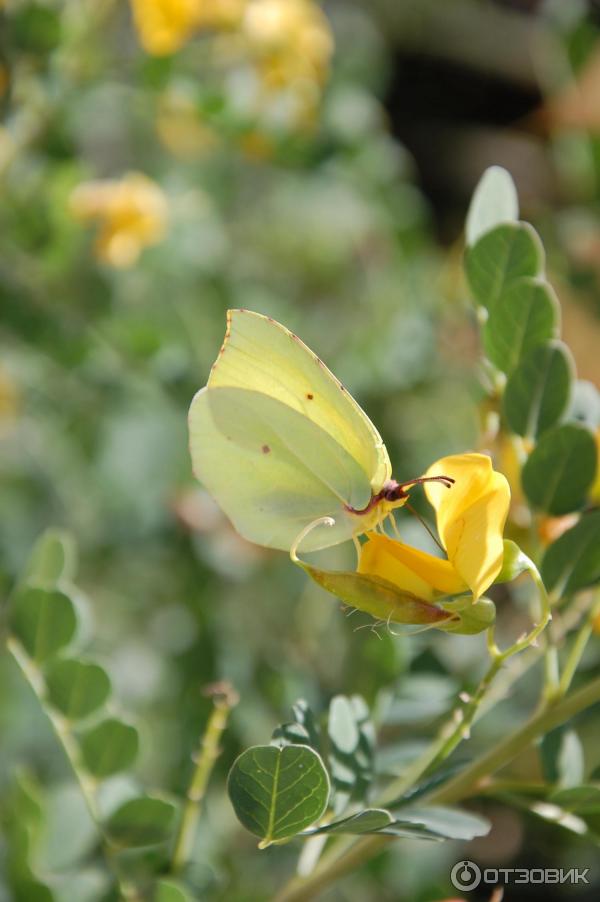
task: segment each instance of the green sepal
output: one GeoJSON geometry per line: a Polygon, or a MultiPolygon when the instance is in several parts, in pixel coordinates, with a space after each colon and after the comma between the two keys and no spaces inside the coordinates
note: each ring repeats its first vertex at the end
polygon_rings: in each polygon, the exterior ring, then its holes
{"type": "Polygon", "coordinates": [[[479,634],[493,625],[496,617],[495,605],[490,599],[480,598],[474,604],[471,596],[464,596],[456,600],[440,602],[440,606],[445,611],[459,618],[457,623],[454,619],[447,623],[439,626],[438,628],[449,633],[464,635],[474,635],[479,634]]]}
{"type": "Polygon", "coordinates": [[[457,634],[474,635],[486,629],[495,621],[495,607],[489,599],[481,599],[474,604],[470,595],[447,601],[441,600],[433,604],[401,590],[393,584],[373,575],[361,574],[354,571],[330,571],[319,568],[298,559],[294,561],[320,586],[350,606],[366,613],[381,621],[409,625],[419,625],[433,627],[457,634]]]}
{"type": "Polygon", "coordinates": [[[352,571],[328,571],[299,560],[294,561],[320,586],[350,606],[369,614],[378,620],[403,624],[432,625],[448,620],[448,614],[436,606],[428,603],[409,593],[400,591],[395,585],[377,577],[352,571]]]}
{"type": "Polygon", "coordinates": [[[503,543],[504,547],[504,553],[502,569],[494,581],[496,583],[505,583],[513,580],[522,573],[531,569],[531,561],[514,541],[505,539],[503,543]]]}

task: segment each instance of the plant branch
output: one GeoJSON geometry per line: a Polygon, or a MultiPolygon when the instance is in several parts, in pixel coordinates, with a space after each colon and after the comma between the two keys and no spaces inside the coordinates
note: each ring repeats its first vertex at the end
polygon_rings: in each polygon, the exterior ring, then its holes
{"type": "Polygon", "coordinates": [[[7,637],[6,646],[35,695],[41,708],[47,717],[68,761],[92,820],[99,834],[103,853],[107,864],[117,884],[121,897],[130,902],[139,902],[139,895],[134,886],[122,879],[115,856],[115,851],[105,831],[97,805],[95,793],[95,781],[81,768],[79,747],[70,729],[69,721],[47,703],[45,697],[45,685],[42,674],[34,662],[27,654],[21,644],[13,637],[7,637]]]}
{"type": "Polygon", "coordinates": [[[197,824],[209,779],[215,763],[220,754],[219,742],[226,727],[230,712],[237,703],[238,697],[233,687],[226,683],[219,683],[207,688],[205,692],[213,696],[214,706],[209,718],[198,752],[194,757],[195,767],[187,793],[186,801],[174,846],[171,869],[174,874],[180,872],[190,858],[197,824]]]}

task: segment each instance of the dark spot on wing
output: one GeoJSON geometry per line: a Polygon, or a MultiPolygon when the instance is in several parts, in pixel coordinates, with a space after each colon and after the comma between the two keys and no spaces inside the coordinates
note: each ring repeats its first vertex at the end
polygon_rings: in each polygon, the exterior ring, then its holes
{"type": "Polygon", "coordinates": [[[269,446],[265,444],[265,445],[262,446],[262,450],[261,448],[263,454],[267,454],[270,453],[271,450],[269,446]]]}
{"type": "Polygon", "coordinates": [[[306,397],[308,400],[313,400],[314,396],[312,393],[308,393],[307,392],[306,397]]]}

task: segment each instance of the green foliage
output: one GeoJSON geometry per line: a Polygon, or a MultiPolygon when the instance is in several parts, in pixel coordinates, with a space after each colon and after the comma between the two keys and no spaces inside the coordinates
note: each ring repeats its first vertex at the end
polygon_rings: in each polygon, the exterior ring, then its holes
{"type": "Polygon", "coordinates": [[[358,696],[349,697],[338,695],[332,699],[329,708],[327,723],[328,742],[327,747],[328,752],[327,759],[334,793],[333,810],[337,813],[345,810],[351,800],[365,800],[373,777],[374,763],[375,731],[370,719],[370,712],[364,700],[358,696]]]}
{"type": "Polygon", "coordinates": [[[47,660],[69,645],[75,636],[78,622],[75,607],[70,597],[60,590],[48,590],[32,585],[23,585],[11,601],[9,619],[11,631],[31,657],[38,662],[47,660]]]}
{"type": "Polygon", "coordinates": [[[588,429],[574,424],[565,424],[544,433],[529,457],[523,469],[522,477],[523,489],[533,506],[556,516],[582,508],[596,472],[596,446],[592,435],[588,429]]]}
{"type": "Polygon", "coordinates": [[[109,818],[106,825],[107,832],[112,842],[119,846],[126,847],[133,847],[154,845],[167,841],[172,834],[174,824],[177,813],[177,808],[173,803],[160,798],[147,796],[139,798],[131,799],[118,808],[109,818]]]}
{"type": "Polygon", "coordinates": [[[518,435],[536,438],[548,429],[557,424],[565,412],[570,399],[574,366],[571,355],[566,345],[558,340],[537,346],[522,359],[508,380],[503,399],[503,410],[509,427],[518,435]]]}
{"type": "Polygon", "coordinates": [[[569,596],[600,581],[600,510],[595,510],[582,516],[576,524],[565,532],[552,544],[546,549],[541,566],[542,577],[548,589],[569,596]]]}
{"type": "Polygon", "coordinates": [[[583,750],[579,739],[575,731],[564,727],[560,727],[546,735],[543,739],[540,746],[540,756],[544,777],[547,782],[563,788],[580,785],[584,777],[584,769],[583,750]]]}
{"type": "Polygon", "coordinates": [[[106,672],[96,663],[78,659],[59,659],[51,663],[46,672],[46,682],[48,693],[48,699],[53,706],[71,720],[78,720],[86,717],[102,706],[109,696],[111,689],[110,680],[106,672]]]}
{"type": "Polygon", "coordinates": [[[48,529],[40,537],[32,550],[24,576],[24,581],[51,587],[59,585],[63,582],[69,582],[74,578],[76,567],[76,552],[74,539],[72,535],[66,531],[55,529],[48,529]]]}
{"type": "Polygon", "coordinates": [[[80,739],[82,759],[85,766],[90,773],[99,778],[105,778],[120,771],[128,769],[136,759],[139,746],[139,737],[137,731],[133,726],[115,718],[109,718],[82,734],[80,739]]]}
{"type": "Polygon", "coordinates": [[[519,204],[516,188],[509,172],[498,166],[492,166],[485,171],[476,188],[472,198],[466,222],[465,231],[467,244],[471,246],[481,237],[499,224],[518,220],[519,214],[519,204]]]}
{"type": "Polygon", "coordinates": [[[488,359],[500,370],[508,374],[512,372],[527,353],[556,336],[558,321],[559,303],[550,286],[540,279],[521,278],[512,283],[503,293],[499,302],[493,306],[483,330],[483,345],[488,359]]]}
{"type": "Polygon", "coordinates": [[[319,819],[325,811],[329,797],[329,778],[320,756],[308,746],[288,745],[280,748],[273,746],[255,746],[246,750],[235,761],[228,778],[228,788],[229,796],[237,816],[246,828],[261,838],[260,847],[264,848],[274,843],[285,842],[319,819]]]}
{"type": "MultiPolygon", "coordinates": [[[[465,269],[471,290],[478,304],[491,311],[495,306],[514,285],[522,280],[541,278],[544,266],[544,254],[541,242],[534,229],[528,223],[502,223],[485,234],[467,251],[465,259],[465,269]]],[[[521,282],[524,286],[529,283],[521,282]]]]}

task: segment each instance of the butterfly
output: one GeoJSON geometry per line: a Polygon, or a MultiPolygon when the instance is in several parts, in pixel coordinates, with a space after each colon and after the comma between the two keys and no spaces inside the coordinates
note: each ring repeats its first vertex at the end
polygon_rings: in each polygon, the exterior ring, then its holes
{"type": "Polygon", "coordinates": [[[272,318],[244,309],[228,310],[225,339],[205,387],[194,396],[189,413],[190,450],[194,472],[243,537],[259,545],[288,551],[300,545],[303,551],[312,551],[338,544],[375,528],[409,497],[407,489],[424,478],[400,484],[391,478],[391,463],[380,434],[363,410],[329,369],[298,337],[272,318]],[[335,521],[326,529],[317,526],[324,518],[335,521]]]}

